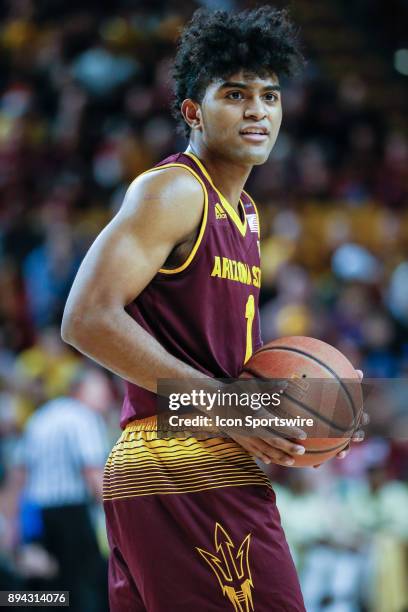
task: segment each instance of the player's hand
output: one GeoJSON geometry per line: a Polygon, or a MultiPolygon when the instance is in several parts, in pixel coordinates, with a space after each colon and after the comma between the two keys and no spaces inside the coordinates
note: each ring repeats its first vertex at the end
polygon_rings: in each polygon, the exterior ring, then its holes
{"type": "MultiPolygon", "coordinates": [[[[301,440],[306,439],[307,435],[305,431],[299,427],[292,425],[275,426],[273,422],[269,427],[265,425],[257,425],[255,429],[248,429],[248,426],[226,428],[225,432],[251,455],[267,464],[274,463],[286,466],[294,465],[294,457],[305,454],[305,448],[301,444],[301,440]]],[[[271,393],[276,391],[276,385],[266,388],[264,382],[260,382],[256,379],[235,381],[233,388],[229,386],[228,391],[232,390],[248,394],[267,390],[271,393]]],[[[282,416],[277,407],[268,406],[268,408],[260,407],[253,411],[252,417],[264,422],[274,418],[282,416]]],[[[228,409],[228,416],[239,417],[248,416],[248,408],[237,406],[228,409]]]]}
{"type": "MultiPolygon", "coordinates": [[[[353,434],[351,441],[356,443],[364,441],[365,433],[363,429],[357,429],[353,434]]],[[[368,413],[363,412],[358,426],[364,426],[368,424],[370,419],[368,413]]],[[[350,442],[344,449],[337,454],[337,458],[342,459],[346,457],[350,450],[350,442]]],[[[356,370],[360,378],[360,382],[363,378],[363,372],[360,370],[356,370]]]]}
{"type": "MultiPolygon", "coordinates": [[[[363,429],[357,429],[353,434],[351,438],[351,442],[356,442],[356,443],[364,441],[365,433],[363,429]]],[[[350,450],[350,442],[346,447],[339,452],[336,456],[339,459],[344,459],[348,454],[350,450]]],[[[363,412],[358,426],[364,426],[368,424],[370,420],[368,413],[363,412]]],[[[360,382],[362,380],[364,375],[361,370],[356,370],[360,378],[360,382]]],[[[312,467],[318,468],[322,464],[319,464],[312,467]]]]}
{"type": "MultiPolygon", "coordinates": [[[[305,450],[303,446],[285,438],[270,435],[265,437],[244,435],[233,433],[229,433],[230,437],[243,447],[250,455],[261,460],[266,464],[274,463],[285,466],[291,466],[294,462],[294,457],[304,454],[305,450]]],[[[302,437],[302,434],[298,434],[296,438],[302,437]]]]}

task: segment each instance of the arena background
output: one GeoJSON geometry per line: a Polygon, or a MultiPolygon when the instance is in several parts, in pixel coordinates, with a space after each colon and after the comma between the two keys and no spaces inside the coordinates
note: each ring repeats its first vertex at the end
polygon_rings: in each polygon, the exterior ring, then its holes
{"type": "MultiPolygon", "coordinates": [[[[250,7],[253,3],[234,1],[149,1],[8,0],[0,6],[0,324],[0,444],[0,588],[46,588],[56,570],[52,559],[43,552],[35,511],[26,502],[21,477],[21,449],[26,420],[49,398],[67,395],[73,376],[85,364],[80,356],[60,341],[59,328],[64,303],[77,268],[92,240],[120,205],[128,184],[136,175],[169,154],[186,146],[169,113],[171,98],[170,67],[178,30],[200,4],[230,10],[250,7]]],[[[263,242],[263,284],[261,308],[264,341],[283,335],[301,334],[319,337],[340,348],[367,377],[406,377],[408,370],[408,148],[407,136],[408,6],[406,0],[370,1],[294,0],[290,13],[299,26],[308,63],[303,76],[283,85],[284,122],[270,162],[254,171],[247,187],[259,204],[263,242]]],[[[378,435],[357,446],[344,461],[333,461],[317,470],[271,469],[283,523],[299,569],[308,612],[342,611],[402,612],[408,610],[408,443],[403,440],[389,440],[378,435]]],[[[93,391],[98,394],[109,443],[116,438],[122,384],[106,373],[93,379],[93,391]]],[[[102,552],[106,556],[103,518],[96,485],[90,509],[102,552]]],[[[95,586],[83,589],[81,611],[104,610],[95,603],[95,586]]]]}

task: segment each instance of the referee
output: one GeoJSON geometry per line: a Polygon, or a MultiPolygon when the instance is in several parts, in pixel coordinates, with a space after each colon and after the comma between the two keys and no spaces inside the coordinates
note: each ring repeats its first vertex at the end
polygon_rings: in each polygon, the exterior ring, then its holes
{"type": "Polygon", "coordinates": [[[101,501],[103,470],[109,448],[106,426],[101,414],[109,408],[112,398],[106,376],[94,367],[86,367],[74,379],[69,396],[53,399],[36,410],[27,423],[22,441],[21,452],[18,462],[24,473],[24,502],[38,508],[41,516],[42,530],[39,541],[58,562],[59,573],[48,588],[70,591],[70,612],[103,612],[108,611],[106,585],[106,564],[100,553],[90,517],[89,506],[92,500],[101,501]]]}

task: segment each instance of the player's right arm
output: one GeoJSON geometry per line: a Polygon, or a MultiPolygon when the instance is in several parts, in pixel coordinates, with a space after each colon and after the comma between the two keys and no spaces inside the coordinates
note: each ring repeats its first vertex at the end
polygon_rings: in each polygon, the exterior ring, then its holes
{"type": "Polygon", "coordinates": [[[155,392],[158,379],[198,378],[205,376],[171,355],[147,332],[129,316],[124,307],[132,302],[150,282],[177,246],[190,239],[199,226],[203,212],[204,196],[201,185],[186,169],[172,168],[155,171],[138,177],[129,188],[121,209],[93,243],[80,267],[67,300],[62,323],[62,338],[81,352],[127,380],[155,392]]]}
{"type": "MultiPolygon", "coordinates": [[[[126,312],[125,306],[134,301],[157,273],[177,247],[192,244],[201,222],[204,204],[204,196],[201,185],[186,169],[173,168],[158,170],[138,177],[131,185],[119,212],[99,235],[84,258],[69,294],[62,321],[62,338],[81,352],[123,378],[156,393],[158,379],[206,379],[212,385],[212,379],[173,356],[126,312]]],[[[284,439],[241,437],[238,441],[248,452],[268,462],[285,463],[296,450],[296,445],[284,439]]]]}

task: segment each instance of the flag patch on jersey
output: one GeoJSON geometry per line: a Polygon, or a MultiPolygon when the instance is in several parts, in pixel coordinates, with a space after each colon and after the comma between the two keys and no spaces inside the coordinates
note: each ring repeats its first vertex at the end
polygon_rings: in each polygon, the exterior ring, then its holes
{"type": "Polygon", "coordinates": [[[214,209],[215,207],[215,211],[216,219],[226,219],[227,217],[227,216],[224,210],[221,206],[220,203],[216,203],[214,209]]]}
{"type": "Polygon", "coordinates": [[[259,227],[257,215],[256,213],[251,213],[253,214],[246,214],[247,218],[250,229],[250,231],[255,233],[259,233],[259,227]]]}

